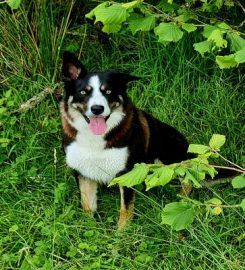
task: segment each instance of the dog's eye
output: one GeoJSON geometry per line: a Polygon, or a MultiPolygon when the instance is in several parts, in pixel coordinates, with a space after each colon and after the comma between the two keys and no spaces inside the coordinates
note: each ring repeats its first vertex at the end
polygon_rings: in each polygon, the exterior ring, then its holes
{"type": "Polygon", "coordinates": [[[106,90],[106,94],[109,95],[111,94],[111,90],[106,90]]]}
{"type": "Polygon", "coordinates": [[[79,93],[82,95],[86,95],[86,91],[83,90],[79,93]]]}

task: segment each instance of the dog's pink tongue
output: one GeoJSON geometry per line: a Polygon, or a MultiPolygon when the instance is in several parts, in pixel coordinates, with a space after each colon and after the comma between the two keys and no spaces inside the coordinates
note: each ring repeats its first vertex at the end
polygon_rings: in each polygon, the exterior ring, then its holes
{"type": "Polygon", "coordinates": [[[104,117],[90,117],[89,119],[90,121],[89,126],[90,130],[94,133],[92,134],[99,135],[103,135],[105,133],[107,126],[106,122],[104,117]]]}

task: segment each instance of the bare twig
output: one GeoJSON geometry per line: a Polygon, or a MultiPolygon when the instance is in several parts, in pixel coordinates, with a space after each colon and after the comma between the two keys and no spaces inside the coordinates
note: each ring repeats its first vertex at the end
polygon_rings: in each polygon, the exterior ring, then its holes
{"type": "Polygon", "coordinates": [[[42,101],[50,94],[51,94],[60,89],[54,88],[53,89],[51,88],[47,87],[36,96],[34,96],[25,102],[21,104],[19,108],[16,110],[11,113],[22,113],[34,108],[35,107],[42,101]]]}
{"type": "Polygon", "coordinates": [[[202,186],[208,188],[206,187],[210,187],[221,184],[231,183],[231,182],[233,178],[222,178],[218,179],[209,181],[205,180],[207,181],[202,181],[201,184],[202,186]]]}

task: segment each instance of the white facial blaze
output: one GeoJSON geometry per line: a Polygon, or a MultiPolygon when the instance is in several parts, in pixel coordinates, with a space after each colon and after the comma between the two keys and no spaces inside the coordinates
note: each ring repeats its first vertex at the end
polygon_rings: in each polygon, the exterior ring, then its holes
{"type": "Polygon", "coordinates": [[[94,105],[99,105],[104,107],[104,111],[102,115],[103,116],[107,117],[110,113],[110,108],[106,99],[103,95],[100,89],[101,83],[100,79],[99,79],[98,75],[95,75],[91,77],[88,83],[92,88],[92,94],[88,102],[88,109],[86,113],[86,114],[88,117],[93,115],[93,113],[91,111],[91,107],[94,105]]]}

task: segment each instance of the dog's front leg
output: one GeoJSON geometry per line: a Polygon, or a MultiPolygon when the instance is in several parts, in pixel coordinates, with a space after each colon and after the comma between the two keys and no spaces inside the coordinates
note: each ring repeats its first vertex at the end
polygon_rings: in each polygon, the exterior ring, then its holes
{"type": "Polygon", "coordinates": [[[120,210],[120,214],[118,222],[118,228],[119,230],[123,230],[131,219],[132,219],[133,215],[134,207],[135,194],[134,190],[126,187],[120,187],[121,203],[120,210]]]}
{"type": "Polygon", "coordinates": [[[95,181],[89,180],[79,175],[78,178],[79,189],[80,191],[82,203],[82,207],[85,212],[87,212],[94,213],[97,209],[97,182],[95,181]]]}

